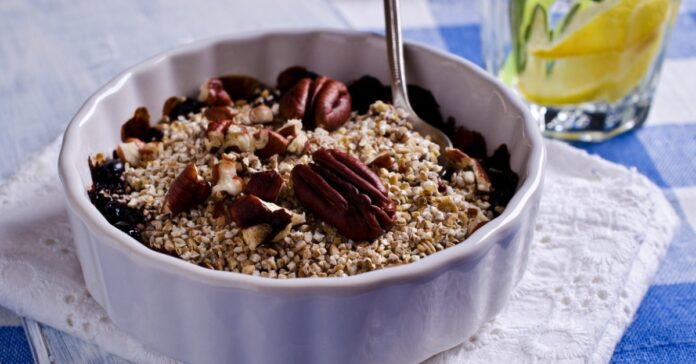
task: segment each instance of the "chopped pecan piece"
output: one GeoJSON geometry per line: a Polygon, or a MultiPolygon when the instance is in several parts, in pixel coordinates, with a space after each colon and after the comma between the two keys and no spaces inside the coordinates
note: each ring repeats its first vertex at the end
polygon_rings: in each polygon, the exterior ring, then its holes
{"type": "Polygon", "coordinates": [[[244,187],[244,183],[242,179],[236,175],[235,163],[228,160],[222,160],[213,167],[212,184],[213,182],[212,193],[218,198],[223,196],[223,192],[231,196],[235,196],[241,193],[244,187]]]}
{"type": "Polygon", "coordinates": [[[128,138],[125,142],[118,145],[116,149],[116,153],[120,160],[129,163],[133,168],[139,165],[141,157],[140,154],[140,149],[145,145],[142,141],[136,138],[128,138]]]}
{"type": "Polygon", "coordinates": [[[211,188],[209,184],[199,176],[198,171],[194,163],[190,163],[172,183],[164,201],[163,208],[163,213],[169,213],[174,216],[181,212],[187,211],[205,201],[211,195],[211,188]]]}
{"type": "Polygon", "coordinates": [[[211,121],[208,125],[206,134],[208,139],[210,143],[210,148],[218,148],[223,145],[228,128],[232,124],[232,120],[228,119],[222,119],[224,120],[211,121]]]}
{"type": "Polygon", "coordinates": [[[241,228],[245,228],[259,224],[266,223],[280,227],[279,231],[287,225],[291,220],[291,213],[285,209],[273,204],[266,203],[256,196],[250,195],[244,195],[235,200],[229,207],[230,218],[241,228]],[[278,207],[273,209],[270,207],[278,207]]]}
{"type": "Polygon", "coordinates": [[[349,119],[351,112],[351,97],[345,85],[341,82],[320,75],[317,79],[303,78],[284,94],[280,100],[279,109],[280,115],[287,119],[302,119],[304,125],[311,127],[321,127],[328,130],[334,130],[340,127],[349,119]]]}
{"type": "Polygon", "coordinates": [[[205,82],[201,85],[199,95],[198,97],[199,101],[204,102],[210,106],[228,106],[232,104],[232,100],[228,93],[225,90],[221,81],[218,79],[213,78],[205,82]]]}
{"type": "Polygon", "coordinates": [[[395,164],[395,160],[389,152],[385,151],[380,153],[373,157],[371,161],[366,164],[371,168],[376,169],[384,168],[388,170],[393,169],[395,164]]]}
{"type": "Polygon", "coordinates": [[[254,141],[252,137],[246,127],[241,125],[231,124],[227,129],[223,146],[224,149],[230,148],[235,149],[242,152],[248,152],[253,150],[254,146],[254,141]]]}
{"type": "Polygon", "coordinates": [[[133,117],[124,123],[121,128],[121,140],[125,142],[127,139],[136,138],[146,142],[153,141],[158,141],[162,139],[163,135],[161,130],[155,127],[150,127],[150,115],[146,107],[140,107],[135,110],[133,117]]]}
{"type": "Polygon", "coordinates": [[[261,172],[252,173],[248,182],[243,191],[248,194],[253,194],[266,201],[275,202],[279,194],[283,184],[283,178],[275,171],[265,171],[261,172]]]}
{"type": "Polygon", "coordinates": [[[227,107],[208,107],[204,112],[204,117],[211,122],[215,122],[227,120],[232,121],[237,111],[234,110],[227,107]]]}
{"type": "Polygon", "coordinates": [[[152,160],[158,155],[162,148],[162,144],[156,141],[145,143],[139,139],[135,138],[129,138],[124,143],[120,143],[115,150],[116,154],[120,160],[127,162],[133,167],[139,166],[143,160],[152,160]]]}
{"type": "Polygon", "coordinates": [[[386,189],[378,177],[367,166],[357,159],[337,150],[320,149],[313,154],[314,163],[309,165],[296,165],[292,172],[292,178],[295,194],[301,204],[324,221],[333,226],[342,234],[353,240],[370,240],[376,238],[393,225],[395,214],[395,203],[388,197],[386,189]]]}
{"type": "Polygon", "coordinates": [[[287,152],[299,155],[304,153],[309,150],[309,140],[305,132],[301,132],[293,137],[288,145],[287,152]]]}
{"type": "Polygon", "coordinates": [[[209,122],[206,133],[208,139],[210,143],[210,148],[218,148],[223,145],[226,134],[229,127],[233,122],[234,116],[236,112],[234,112],[227,107],[209,107],[204,112],[204,117],[209,120],[209,122]]]}
{"type": "Polygon", "coordinates": [[[302,122],[298,119],[290,119],[283,126],[276,130],[277,133],[288,139],[289,143],[286,152],[299,155],[304,153],[308,150],[309,144],[309,140],[305,132],[302,131],[302,122]]]}
{"type": "Polygon", "coordinates": [[[491,183],[484,169],[478,161],[460,150],[456,148],[447,148],[445,151],[445,158],[450,165],[458,170],[471,170],[474,174],[476,181],[477,190],[483,192],[491,192],[491,183]]]}
{"type": "Polygon", "coordinates": [[[247,234],[249,239],[248,244],[253,242],[254,246],[272,241],[277,242],[283,239],[288,233],[291,227],[298,224],[304,223],[304,217],[272,203],[265,202],[256,196],[249,194],[241,197],[234,201],[229,207],[229,213],[232,220],[239,228],[246,229],[252,228],[247,234]],[[268,227],[260,228],[253,228],[253,226],[265,225],[268,227]]]}
{"type": "Polygon", "coordinates": [[[266,159],[277,154],[284,154],[288,146],[288,142],[286,138],[274,131],[266,129],[262,129],[254,138],[259,142],[256,146],[255,154],[262,159],[266,159]]]}
{"type": "Polygon", "coordinates": [[[289,138],[295,137],[295,136],[302,131],[302,124],[301,120],[297,119],[289,119],[283,126],[275,131],[284,137],[289,138]]]}
{"type": "Polygon", "coordinates": [[[249,117],[249,122],[256,124],[265,124],[273,122],[274,116],[271,108],[263,104],[257,106],[250,110],[249,117]]]}
{"type": "Polygon", "coordinates": [[[244,241],[247,245],[250,250],[254,250],[258,246],[269,240],[272,236],[273,230],[272,225],[263,223],[265,224],[254,225],[244,229],[242,229],[242,236],[244,241]]]}

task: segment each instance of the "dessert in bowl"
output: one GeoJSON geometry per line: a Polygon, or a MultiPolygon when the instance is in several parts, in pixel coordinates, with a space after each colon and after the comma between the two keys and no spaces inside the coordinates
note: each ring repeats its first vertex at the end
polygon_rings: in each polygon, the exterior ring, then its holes
{"type": "Polygon", "coordinates": [[[431,92],[412,85],[419,111],[452,132],[456,147],[445,150],[414,130],[405,113],[384,102],[390,99],[388,88],[369,75],[345,84],[295,65],[280,73],[274,89],[247,75],[227,75],[203,81],[198,97],[172,96],[164,102],[161,119],[153,127],[149,110],[141,106],[121,127],[121,140],[112,153],[96,153],[89,162],[93,183],[88,193],[92,202],[113,225],[150,248],[208,268],[275,278],[346,276],[416,261],[462,242],[476,230],[501,213],[517,187],[518,177],[510,168],[508,151],[504,144],[488,158],[483,136],[460,126],[446,125],[431,92]],[[444,166],[437,161],[443,155],[444,166]]]}
{"type": "MultiPolygon", "coordinates": [[[[465,61],[422,46],[407,46],[411,81],[432,91],[444,115],[453,115],[456,125],[480,132],[490,148],[471,147],[479,152],[445,151],[449,165],[437,164],[438,147],[411,130],[401,113],[381,100],[362,100],[371,89],[351,94],[360,108],[336,125],[344,95],[327,111],[309,101],[303,113],[289,106],[307,98],[322,76],[302,77],[286,89],[255,87],[253,98],[215,97],[236,91],[219,85],[226,79],[209,79],[221,75],[246,75],[264,84],[275,84],[277,74],[290,65],[301,65],[344,86],[368,73],[384,81],[387,71],[383,38],[357,33],[311,32],[270,34],[205,41],[171,51],[132,68],[102,88],[80,110],[66,132],[60,162],[60,174],[66,189],[78,253],[89,291],[105,309],[116,325],[154,349],[179,360],[199,362],[242,361],[274,362],[283,359],[318,362],[398,362],[420,360],[463,341],[500,309],[523,271],[540,194],[544,145],[523,105],[495,81],[465,61]],[[496,159],[507,162],[504,150],[492,151],[501,144],[509,149],[509,176],[519,176],[508,197],[500,199],[491,167],[496,159]],[[105,193],[98,178],[121,161],[116,193],[105,193]],[[142,219],[109,217],[106,205],[142,214],[142,219]],[[144,122],[168,99],[157,127],[144,122]],[[190,108],[203,79],[199,108],[190,108]],[[98,155],[116,149],[115,156],[98,155]]],[[[507,163],[497,163],[495,170],[507,169],[507,163]]]]}

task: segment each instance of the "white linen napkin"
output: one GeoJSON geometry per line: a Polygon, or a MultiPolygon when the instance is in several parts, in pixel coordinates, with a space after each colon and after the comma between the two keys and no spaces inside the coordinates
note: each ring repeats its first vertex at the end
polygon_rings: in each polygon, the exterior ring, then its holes
{"type": "MultiPolygon", "coordinates": [[[[635,313],[669,244],[678,223],[677,217],[658,187],[637,172],[601,159],[559,142],[547,141],[549,156],[545,185],[527,270],[503,311],[462,344],[428,359],[429,363],[492,362],[538,362],[561,361],[569,363],[609,362],[615,346],[635,313]]],[[[100,346],[107,351],[134,362],[153,363],[172,361],[147,349],[113,325],[102,308],[91,298],[84,284],[67,219],[62,189],[56,169],[59,140],[28,163],[17,175],[0,185],[0,305],[100,346]]]]}

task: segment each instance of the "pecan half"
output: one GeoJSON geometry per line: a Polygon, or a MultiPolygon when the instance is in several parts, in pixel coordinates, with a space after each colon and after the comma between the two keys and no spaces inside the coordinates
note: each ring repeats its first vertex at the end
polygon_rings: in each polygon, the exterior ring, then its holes
{"type": "Polygon", "coordinates": [[[351,97],[345,85],[341,82],[320,75],[317,79],[305,78],[300,80],[281,97],[279,105],[279,114],[286,119],[298,118],[303,120],[303,124],[309,127],[320,127],[330,130],[334,130],[341,126],[349,119],[351,111],[351,97]]]}
{"type": "Polygon", "coordinates": [[[158,141],[162,139],[163,135],[162,131],[155,127],[150,127],[150,116],[146,107],[140,107],[135,110],[133,117],[124,123],[121,128],[121,140],[125,142],[127,139],[136,138],[142,141],[148,142],[151,141],[158,141]]]}
{"type": "Polygon", "coordinates": [[[279,194],[283,184],[283,179],[276,171],[267,171],[252,173],[248,182],[244,189],[244,193],[255,195],[266,201],[275,202],[279,194]]]}
{"type": "Polygon", "coordinates": [[[395,214],[395,203],[388,197],[386,189],[377,175],[359,160],[347,154],[337,150],[320,149],[313,154],[314,163],[309,165],[296,165],[291,173],[295,195],[302,205],[321,219],[336,228],[340,233],[353,240],[371,240],[376,238],[393,225],[395,214]]]}
{"type": "Polygon", "coordinates": [[[181,212],[187,211],[205,201],[211,195],[211,188],[209,184],[199,176],[198,171],[194,163],[190,163],[172,183],[164,201],[163,208],[163,213],[170,213],[174,216],[181,212]]]}

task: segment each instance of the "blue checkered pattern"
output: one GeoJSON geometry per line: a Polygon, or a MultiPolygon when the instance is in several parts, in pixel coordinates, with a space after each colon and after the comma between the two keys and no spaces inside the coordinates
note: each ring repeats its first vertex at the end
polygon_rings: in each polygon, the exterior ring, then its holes
{"type": "MultiPolygon", "coordinates": [[[[647,125],[636,132],[631,132],[604,143],[595,145],[576,144],[581,148],[615,162],[634,167],[661,187],[681,219],[682,224],[652,285],[639,308],[634,321],[616,347],[612,362],[621,363],[630,362],[677,363],[696,362],[696,105],[696,9],[696,0],[683,0],[670,43],[658,96],[647,125]]],[[[405,39],[423,42],[445,49],[481,65],[482,58],[479,40],[480,27],[478,17],[477,0],[404,0],[403,7],[418,7],[415,17],[403,17],[405,39]]],[[[381,32],[381,1],[351,0],[332,0],[328,1],[347,26],[359,29],[381,32]],[[356,7],[361,7],[361,18],[352,18],[346,14],[355,13],[356,7]]],[[[18,321],[4,320],[0,311],[0,363],[23,363],[32,361],[28,344],[18,321]]]]}

